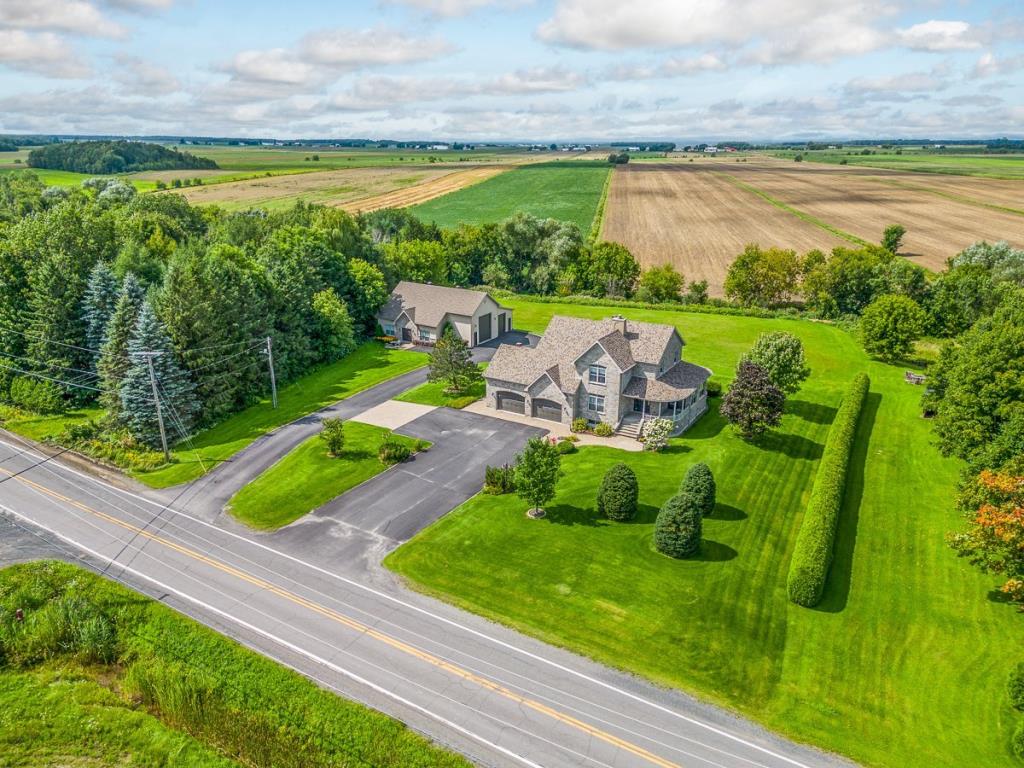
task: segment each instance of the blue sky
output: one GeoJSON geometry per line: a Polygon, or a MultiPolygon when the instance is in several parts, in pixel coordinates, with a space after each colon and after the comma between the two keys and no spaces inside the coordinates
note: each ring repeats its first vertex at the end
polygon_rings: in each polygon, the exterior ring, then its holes
{"type": "Polygon", "coordinates": [[[431,138],[441,140],[539,140],[665,139],[691,141],[880,137],[1024,137],[1024,3],[995,0],[373,0],[366,2],[147,0],[0,0],[0,132],[33,132],[300,137],[431,138]]]}

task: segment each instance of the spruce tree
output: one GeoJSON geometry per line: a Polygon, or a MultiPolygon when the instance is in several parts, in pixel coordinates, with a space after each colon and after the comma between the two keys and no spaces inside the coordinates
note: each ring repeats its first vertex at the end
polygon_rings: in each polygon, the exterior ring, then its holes
{"type": "Polygon", "coordinates": [[[144,299],[144,292],[133,274],[129,273],[125,277],[115,309],[104,331],[104,341],[100,348],[100,356],[97,362],[97,370],[99,374],[99,387],[103,390],[100,399],[101,405],[106,409],[109,420],[120,421],[121,409],[120,388],[129,365],[128,352],[129,342],[136,324],[144,299]]]}
{"type": "Polygon", "coordinates": [[[635,473],[627,464],[621,462],[611,466],[604,476],[598,492],[597,503],[598,512],[615,521],[627,521],[632,519],[636,514],[638,503],[638,482],[635,473]]]}
{"type": "Polygon", "coordinates": [[[178,364],[167,332],[148,301],[144,301],[128,347],[129,356],[128,367],[121,386],[122,419],[133,436],[142,443],[155,448],[160,446],[160,434],[147,359],[139,353],[148,352],[157,353],[152,360],[169,443],[177,442],[189,436],[199,408],[194,392],[194,386],[186,371],[178,364]]]}
{"type": "Polygon", "coordinates": [[[82,306],[82,314],[86,329],[86,347],[96,351],[93,362],[97,361],[104,338],[107,326],[115,310],[119,296],[119,287],[113,272],[105,262],[99,260],[91,271],[82,306]]]}
{"type": "Polygon", "coordinates": [[[700,462],[690,467],[680,487],[680,493],[692,495],[698,502],[703,517],[707,517],[713,512],[716,502],[716,483],[710,469],[706,463],[700,462]]]}
{"type": "Polygon", "coordinates": [[[456,335],[448,324],[437,342],[431,356],[428,380],[432,382],[441,381],[448,383],[445,392],[449,394],[460,395],[465,393],[475,384],[482,380],[482,375],[478,366],[472,359],[472,353],[467,343],[456,335]]]}
{"type": "Polygon", "coordinates": [[[699,551],[702,533],[702,513],[699,500],[693,494],[681,493],[669,499],[658,514],[655,525],[654,538],[655,547],[660,552],[674,558],[684,558],[693,556],[699,551]]]}

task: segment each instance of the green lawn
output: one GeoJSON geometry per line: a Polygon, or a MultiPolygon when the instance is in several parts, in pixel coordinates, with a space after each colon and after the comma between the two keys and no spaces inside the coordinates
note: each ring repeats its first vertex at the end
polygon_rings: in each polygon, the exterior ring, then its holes
{"type": "Polygon", "coordinates": [[[98,408],[80,408],[62,414],[44,415],[23,411],[7,405],[0,404],[0,427],[4,428],[35,441],[44,441],[55,438],[61,434],[66,427],[83,424],[91,420],[97,420],[103,416],[103,410],[98,408]]]}
{"type": "Polygon", "coordinates": [[[0,765],[5,768],[129,766],[175,768],[272,765],[281,768],[317,766],[375,766],[379,768],[469,768],[465,760],[432,744],[397,721],[326,690],[302,676],[154,601],[111,581],[66,563],[43,561],[0,569],[0,687],[0,765]],[[22,625],[12,619],[17,607],[26,613],[22,625]]]}
{"type": "Polygon", "coordinates": [[[266,432],[391,378],[428,364],[428,357],[424,354],[402,350],[388,350],[376,342],[368,342],[340,361],[322,368],[280,389],[277,410],[273,409],[269,397],[196,436],[190,445],[180,445],[173,451],[175,462],[155,471],[134,475],[141,481],[153,487],[166,487],[190,481],[202,475],[216,464],[229,458],[266,432]]]}
{"type": "MultiPolygon", "coordinates": [[[[434,382],[427,382],[404,392],[395,399],[399,401],[434,406],[461,409],[482,398],[485,394],[486,387],[485,382],[481,380],[469,388],[464,395],[455,396],[444,393],[448,383],[442,381],[434,382]]],[[[482,371],[488,366],[485,362],[478,365],[482,371]]]]}
{"type": "MultiPolygon", "coordinates": [[[[390,430],[349,420],[344,426],[345,444],[342,456],[336,458],[329,455],[322,440],[317,436],[308,439],[235,495],[229,503],[229,508],[236,518],[256,529],[275,529],[288,524],[387,469],[377,458],[377,448],[390,430]]],[[[400,435],[394,435],[394,439],[413,448],[417,440],[400,435]]]]}
{"type": "Polygon", "coordinates": [[[528,520],[517,497],[477,496],[393,553],[385,563],[419,588],[538,637],[731,707],[775,730],[873,766],[968,767],[1012,766],[1009,739],[1017,720],[1005,701],[1004,682],[1022,641],[1020,619],[1010,607],[987,599],[997,580],[979,574],[944,545],[944,533],[960,524],[952,503],[959,466],[932,448],[929,424],[919,417],[920,389],[903,383],[903,370],[868,360],[852,336],[828,325],[807,321],[533,303],[513,298],[517,328],[541,332],[553,312],[601,318],[619,311],[635,319],[675,323],[688,343],[683,357],[711,367],[720,381],[728,379],[739,356],[762,331],[784,329],[802,337],[813,375],[788,404],[782,425],[757,446],[740,441],[717,414],[717,406],[662,456],[590,446],[563,458],[565,473],[546,520],[528,520]],[[873,384],[860,424],[831,579],[823,602],[815,611],[796,607],[786,600],[786,576],[790,555],[834,409],[853,374],[865,369],[873,384]],[[705,523],[703,554],[696,560],[674,561],[654,552],[651,543],[654,516],[693,462],[708,461],[719,485],[719,507],[705,523]],[[598,518],[593,497],[602,473],[616,461],[627,461],[639,474],[641,511],[637,521],[621,525],[598,518]]]}
{"type": "Polygon", "coordinates": [[[610,167],[602,163],[564,161],[523,166],[463,189],[411,208],[411,212],[423,220],[432,221],[445,229],[462,223],[477,224],[501,221],[521,211],[540,217],[575,222],[585,234],[590,230],[610,167]]]}

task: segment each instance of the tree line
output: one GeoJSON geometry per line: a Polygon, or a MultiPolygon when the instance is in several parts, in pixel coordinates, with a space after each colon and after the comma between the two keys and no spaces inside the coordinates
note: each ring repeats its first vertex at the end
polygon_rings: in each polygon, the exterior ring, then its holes
{"type": "Polygon", "coordinates": [[[194,169],[218,169],[217,163],[212,160],[153,143],[122,141],[72,141],[74,142],[55,143],[34,149],[28,154],[27,165],[31,167],[75,172],[89,174],[110,174],[159,170],[194,169]]]}

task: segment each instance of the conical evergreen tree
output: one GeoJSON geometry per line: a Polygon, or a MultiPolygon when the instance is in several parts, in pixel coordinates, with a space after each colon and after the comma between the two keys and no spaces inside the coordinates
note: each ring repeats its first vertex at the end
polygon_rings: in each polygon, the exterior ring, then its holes
{"type": "Polygon", "coordinates": [[[91,272],[82,305],[82,314],[86,329],[86,347],[97,351],[94,357],[94,364],[99,356],[99,350],[104,340],[106,329],[115,310],[119,296],[119,288],[116,278],[108,265],[101,261],[96,263],[91,272]]]}
{"type": "Polygon", "coordinates": [[[121,291],[113,313],[104,332],[104,341],[100,348],[100,356],[97,362],[97,370],[99,374],[99,386],[103,391],[100,397],[101,405],[106,409],[108,418],[114,421],[120,421],[121,411],[120,388],[129,365],[128,352],[129,343],[145,298],[143,291],[133,274],[128,273],[125,277],[121,291]]]}
{"type": "Polygon", "coordinates": [[[668,499],[656,518],[654,537],[655,548],[660,552],[674,558],[684,558],[693,556],[699,551],[701,543],[703,514],[700,506],[701,502],[695,495],[682,493],[668,499]]]}
{"type": "Polygon", "coordinates": [[[155,448],[160,446],[160,435],[149,370],[148,361],[139,353],[154,352],[153,365],[169,443],[178,442],[189,435],[199,408],[194,392],[194,386],[186,371],[178,364],[166,330],[148,302],[144,302],[128,347],[130,362],[121,387],[122,418],[132,435],[141,442],[155,448]]]}

